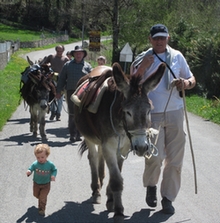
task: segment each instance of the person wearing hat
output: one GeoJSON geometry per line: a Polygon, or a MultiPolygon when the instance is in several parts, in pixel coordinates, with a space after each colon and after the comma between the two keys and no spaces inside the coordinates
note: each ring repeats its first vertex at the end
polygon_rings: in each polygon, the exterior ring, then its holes
{"type": "Polygon", "coordinates": [[[91,72],[92,68],[90,64],[83,59],[87,56],[87,52],[80,46],[75,46],[75,48],[71,53],[73,57],[73,59],[69,61],[64,65],[59,78],[57,86],[57,92],[56,97],[59,98],[61,97],[61,93],[64,89],[65,87],[66,91],[68,108],[69,117],[68,124],[70,136],[70,141],[73,142],[77,141],[81,141],[80,136],[80,134],[76,128],[74,121],[74,105],[70,98],[76,89],[77,83],[81,77],[91,72]]]}
{"type": "Polygon", "coordinates": [[[106,58],[103,56],[99,56],[97,59],[98,66],[101,66],[106,64],[106,58]]]}
{"type": "Polygon", "coordinates": [[[153,104],[153,108],[151,112],[151,127],[159,131],[158,136],[153,136],[152,141],[158,150],[158,155],[145,160],[145,169],[143,175],[143,183],[146,188],[146,203],[151,207],[157,207],[157,186],[162,169],[163,162],[164,166],[162,176],[162,181],[160,187],[162,210],[165,214],[175,214],[175,209],[172,203],[175,199],[180,189],[181,183],[181,173],[184,155],[185,139],[185,134],[183,125],[184,119],[184,108],[183,99],[179,93],[182,89],[182,87],[186,90],[193,88],[196,83],[196,81],[182,53],[170,47],[168,43],[170,37],[167,27],[162,24],[157,24],[151,27],[150,32],[149,40],[152,46],[153,47],[137,56],[131,66],[131,74],[136,75],[141,74],[144,80],[155,71],[162,62],[166,63],[167,67],[161,81],[155,89],[148,95],[153,104]]]}

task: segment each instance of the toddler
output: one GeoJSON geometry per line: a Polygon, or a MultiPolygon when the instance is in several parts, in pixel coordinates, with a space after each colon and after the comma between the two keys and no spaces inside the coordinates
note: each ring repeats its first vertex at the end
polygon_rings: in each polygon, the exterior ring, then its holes
{"type": "Polygon", "coordinates": [[[55,178],[57,173],[57,169],[53,163],[47,159],[50,153],[50,147],[46,144],[38,144],[35,148],[34,153],[36,157],[37,160],[32,163],[32,164],[26,172],[27,176],[30,176],[34,171],[33,180],[33,194],[38,200],[38,210],[40,215],[45,216],[45,212],[47,200],[47,195],[49,194],[50,188],[50,183],[51,181],[55,181],[55,178]]]}

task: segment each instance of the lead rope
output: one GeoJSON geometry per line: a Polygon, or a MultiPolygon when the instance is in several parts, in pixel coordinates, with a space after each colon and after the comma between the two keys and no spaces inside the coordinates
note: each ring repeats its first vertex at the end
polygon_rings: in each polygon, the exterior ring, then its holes
{"type": "MultiPolygon", "coordinates": [[[[165,113],[169,103],[172,93],[174,86],[172,85],[170,92],[169,97],[165,106],[164,112],[163,113],[165,117],[165,113]]],[[[155,145],[156,145],[158,140],[159,134],[161,127],[161,121],[158,129],[158,135],[157,133],[156,138],[154,144],[155,145]]]]}
{"type": "Polygon", "coordinates": [[[112,115],[112,109],[116,99],[117,94],[117,90],[115,90],[114,98],[111,104],[110,109],[110,117],[111,125],[115,133],[118,137],[118,149],[117,147],[118,155],[119,153],[121,157],[124,161],[125,160],[128,158],[128,154],[132,151],[130,150],[129,150],[126,156],[123,156],[120,151],[120,142],[121,138],[120,133],[118,133],[114,126],[112,115]]]}
{"type": "MultiPolygon", "coordinates": [[[[184,107],[184,111],[186,122],[187,129],[188,135],[190,146],[191,153],[193,165],[194,175],[195,190],[195,194],[197,194],[197,178],[196,169],[194,153],[193,149],[191,136],[190,131],[189,125],[187,112],[186,105],[185,91],[184,86],[183,79],[182,81],[182,95],[184,107]]],[[[170,100],[174,86],[174,82],[171,87],[171,89],[170,94],[168,99],[163,113],[164,113],[164,116],[166,111],[166,110],[170,100]]],[[[154,145],[156,145],[158,140],[159,134],[159,132],[156,137],[154,145]]],[[[161,124],[160,123],[158,130],[160,133],[161,125],[161,124]]]]}

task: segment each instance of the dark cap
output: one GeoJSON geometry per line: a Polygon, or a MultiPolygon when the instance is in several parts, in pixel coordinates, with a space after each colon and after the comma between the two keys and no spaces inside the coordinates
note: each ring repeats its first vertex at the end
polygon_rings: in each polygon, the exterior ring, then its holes
{"type": "Polygon", "coordinates": [[[80,46],[75,46],[75,48],[72,52],[71,50],[71,55],[74,56],[74,53],[77,52],[84,52],[84,59],[87,55],[87,51],[85,50],[80,46]]]}
{"type": "Polygon", "coordinates": [[[157,37],[157,36],[168,37],[169,35],[168,30],[166,26],[162,24],[157,24],[153,26],[152,26],[150,30],[150,34],[152,38],[157,37]]]}

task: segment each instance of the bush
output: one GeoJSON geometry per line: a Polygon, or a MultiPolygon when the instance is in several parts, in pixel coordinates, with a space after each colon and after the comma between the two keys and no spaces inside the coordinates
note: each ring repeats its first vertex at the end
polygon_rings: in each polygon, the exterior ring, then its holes
{"type": "Polygon", "coordinates": [[[197,83],[196,87],[192,91],[197,94],[203,96],[207,98],[213,98],[213,96],[220,97],[220,65],[219,67],[220,59],[220,48],[219,50],[220,42],[220,36],[217,32],[213,31],[207,32],[199,32],[198,28],[192,25],[187,24],[184,20],[180,20],[177,27],[174,30],[172,37],[172,41],[170,45],[175,48],[179,50],[184,54],[193,73],[196,79],[197,83]]]}

